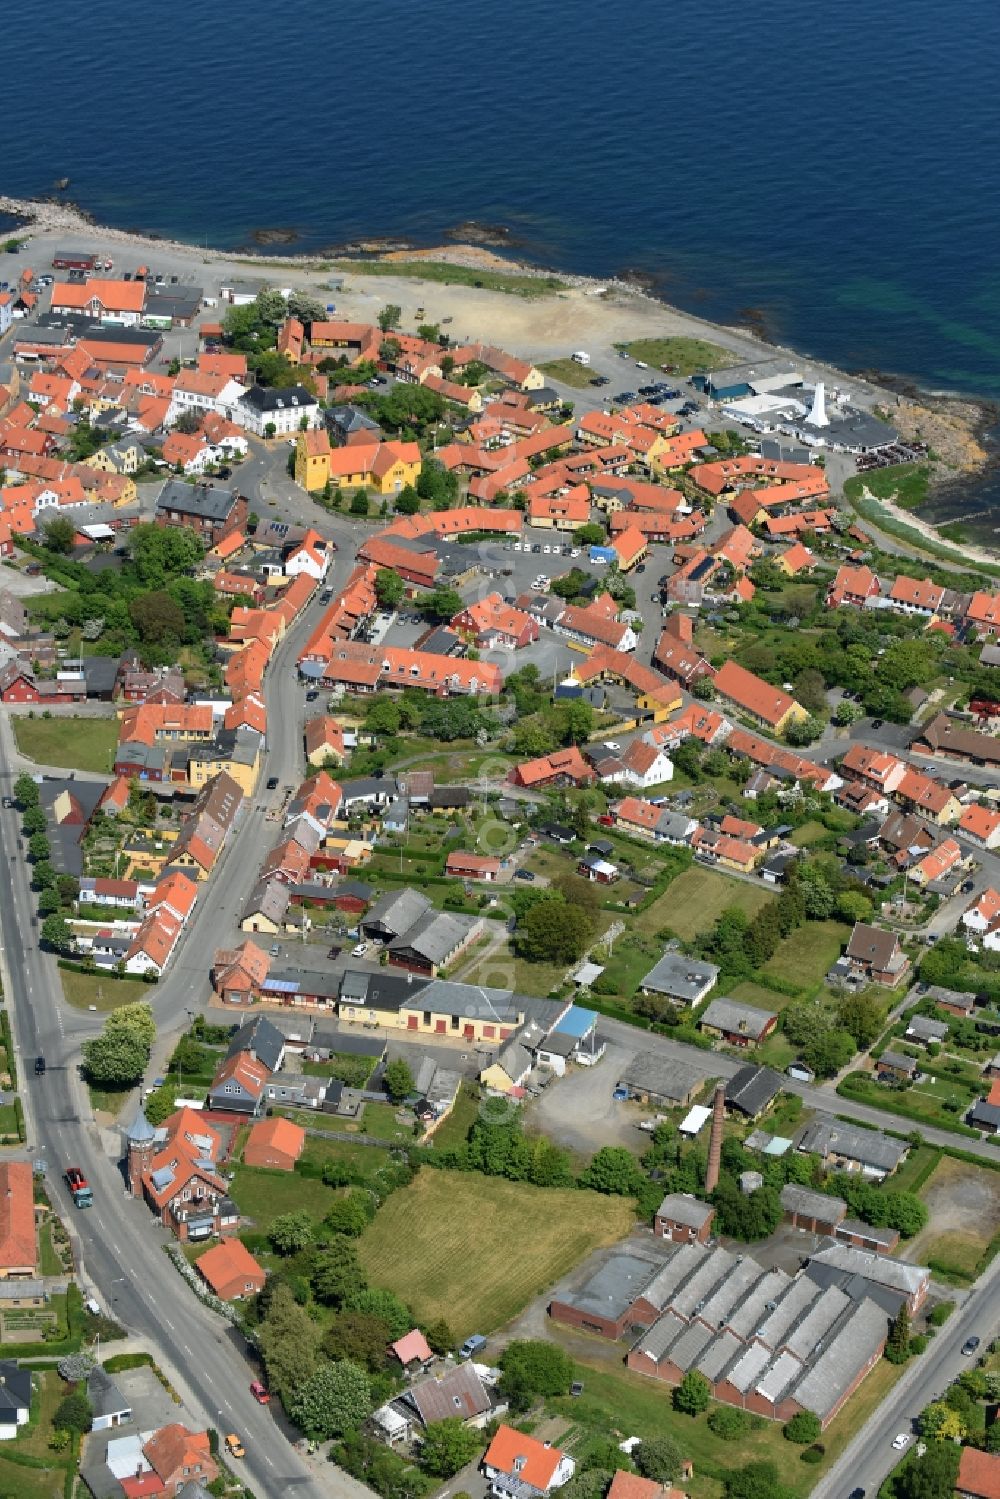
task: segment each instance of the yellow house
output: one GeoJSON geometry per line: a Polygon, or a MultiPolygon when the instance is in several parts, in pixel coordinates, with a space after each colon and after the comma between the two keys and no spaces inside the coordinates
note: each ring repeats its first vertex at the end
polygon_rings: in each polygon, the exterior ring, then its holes
{"type": "Polygon", "coordinates": [[[100,471],[129,476],[135,475],[145,459],[145,453],[133,440],[123,439],[107,445],[84,460],[88,466],[100,471]]]}
{"type": "Polygon", "coordinates": [[[322,490],[330,479],[330,460],[331,446],[328,433],[322,427],[299,434],[296,446],[295,481],[310,493],[322,490]]]}
{"type": "Polygon", "coordinates": [[[239,735],[230,752],[222,752],[213,746],[204,748],[192,744],[188,768],[189,785],[199,789],[220,772],[226,771],[236,782],[246,797],[251,797],[255,792],[260,773],[263,739],[258,735],[239,735]]]}
{"type": "MultiPolygon", "coordinates": [[[[418,443],[393,440],[343,446],[332,450],[328,456],[328,476],[332,483],[347,488],[372,488],[380,495],[396,494],[407,485],[415,485],[421,473],[422,461],[418,443]]],[[[319,488],[327,482],[325,476],[319,488]]]]}

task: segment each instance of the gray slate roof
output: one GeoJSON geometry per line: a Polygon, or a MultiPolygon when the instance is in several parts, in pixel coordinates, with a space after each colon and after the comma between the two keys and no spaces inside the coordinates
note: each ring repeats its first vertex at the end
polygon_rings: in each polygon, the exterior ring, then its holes
{"type": "Polygon", "coordinates": [[[208,520],[225,521],[236,503],[237,497],[234,491],[218,485],[201,483],[193,486],[175,478],[167,481],[156,502],[157,513],[173,510],[208,520]]]}
{"type": "Polygon", "coordinates": [[[480,918],[458,915],[451,913],[431,911],[417,921],[390,944],[390,951],[412,951],[429,963],[436,965],[444,963],[475,930],[482,927],[480,918]]]}
{"type": "Polygon", "coordinates": [[[762,1036],[775,1017],[775,1013],[763,1010],[727,997],[719,997],[711,999],[699,1020],[699,1025],[716,1028],[725,1032],[745,1034],[756,1040],[762,1036]]]}
{"type": "Polygon", "coordinates": [[[623,1070],[620,1082],[637,1090],[647,1092],[654,1096],[683,1103],[705,1078],[707,1072],[688,1063],[645,1051],[636,1055],[623,1070]]]}
{"type": "Polygon", "coordinates": [[[657,1212],[657,1217],[667,1218],[672,1221],[699,1230],[714,1211],[712,1206],[687,1194],[671,1193],[665,1196],[657,1212]]]}
{"type": "Polygon", "coordinates": [[[837,1223],[844,1219],[848,1207],[842,1198],[817,1192],[789,1182],[781,1189],[780,1200],[782,1209],[786,1212],[812,1217],[825,1222],[837,1223]]]}
{"type": "Polygon", "coordinates": [[[896,1140],[878,1131],[868,1129],[820,1114],[806,1126],[797,1146],[800,1151],[817,1153],[824,1157],[834,1154],[886,1172],[894,1170],[906,1155],[909,1147],[906,1142],[896,1140]]]}
{"type": "Polygon", "coordinates": [[[720,970],[716,965],[668,950],[640,982],[642,989],[664,994],[681,1002],[691,1002],[717,981],[720,970]]]}
{"type": "Polygon", "coordinates": [[[399,936],[433,908],[431,901],[419,891],[406,888],[396,891],[389,891],[379,897],[369,910],[362,923],[365,929],[380,927],[393,936],[399,936]]]}
{"type": "Polygon", "coordinates": [[[749,1065],[740,1069],[727,1083],[725,1095],[727,1106],[735,1107],[748,1116],[754,1118],[776,1097],[782,1086],[782,1077],[771,1068],[749,1065]]]}

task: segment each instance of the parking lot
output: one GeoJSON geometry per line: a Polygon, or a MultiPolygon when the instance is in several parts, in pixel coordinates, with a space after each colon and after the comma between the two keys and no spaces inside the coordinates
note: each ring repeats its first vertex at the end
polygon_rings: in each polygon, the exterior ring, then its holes
{"type": "Polygon", "coordinates": [[[634,1150],[642,1149],[646,1138],[637,1128],[638,1121],[654,1112],[629,1103],[615,1102],[612,1096],[616,1082],[630,1059],[643,1046],[639,1036],[635,1045],[609,1044],[604,1057],[593,1067],[573,1067],[564,1078],[553,1080],[528,1110],[527,1122],[560,1144],[574,1151],[591,1153],[604,1145],[623,1145],[634,1150]]]}

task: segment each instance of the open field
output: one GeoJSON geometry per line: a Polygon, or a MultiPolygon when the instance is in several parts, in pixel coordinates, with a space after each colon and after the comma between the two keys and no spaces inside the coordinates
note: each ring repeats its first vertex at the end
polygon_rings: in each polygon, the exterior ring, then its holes
{"type": "Polygon", "coordinates": [[[304,1164],[321,1167],[331,1162],[347,1165],[368,1178],[389,1161],[389,1152],[380,1148],[312,1137],[307,1137],[301,1158],[304,1164]]]}
{"type": "Polygon", "coordinates": [[[92,1005],[102,1012],[107,1012],[126,1004],[150,1000],[154,991],[152,986],[140,979],[118,978],[112,974],[100,973],[89,974],[67,969],[59,969],[65,1000],[77,1009],[87,1009],[92,1005]]]}
{"type": "Polygon", "coordinates": [[[684,376],[694,373],[719,368],[733,363],[732,352],[705,340],[678,336],[658,338],[641,338],[620,346],[634,359],[642,360],[657,369],[664,365],[672,366],[674,373],[684,376]]]}
{"type": "Polygon", "coordinates": [[[931,1214],[927,1227],[913,1240],[908,1257],[921,1262],[948,1268],[959,1276],[974,1280],[979,1262],[1000,1228],[1000,1193],[997,1189],[997,1176],[992,1172],[943,1155],[919,1192],[931,1214]]]}
{"type": "Polygon", "coordinates": [[[31,718],[16,716],[12,720],[18,751],[40,765],[110,774],[113,752],[117,744],[119,724],[116,718],[76,717],[31,718]]]}
{"type": "MultiPolygon", "coordinates": [[[[808,921],[782,941],[774,954],[764,966],[763,972],[776,979],[795,984],[804,989],[821,981],[828,970],[840,955],[852,929],[841,921],[808,921]]],[[[780,1004],[781,996],[776,995],[775,1000],[780,1004]]]]}
{"type": "Polygon", "coordinates": [[[542,373],[572,387],[583,389],[588,387],[595,374],[593,370],[580,364],[568,357],[548,361],[538,366],[542,373]]]}
{"type": "Polygon", "coordinates": [[[877,499],[889,499],[903,509],[917,509],[927,497],[930,474],[930,465],[911,463],[890,466],[880,470],[870,471],[849,480],[845,485],[845,493],[852,500],[862,495],[865,489],[877,499]]]}
{"type": "Polygon", "coordinates": [[[372,1283],[392,1290],[412,1305],[420,1319],[445,1318],[457,1340],[475,1331],[490,1332],[500,1327],[594,1248],[615,1242],[632,1228],[634,1217],[631,1201],[572,1189],[548,1190],[506,1180],[424,1168],[409,1186],[390,1197],[359,1241],[359,1255],[372,1283]]]}
{"type": "Polygon", "coordinates": [[[668,927],[683,940],[689,940],[709,930],[721,912],[729,907],[737,907],[752,916],[773,898],[769,892],[712,870],[700,867],[691,867],[676,878],[666,892],[643,913],[643,920],[656,913],[659,927],[668,927]]]}
{"type": "Polygon", "coordinates": [[[489,269],[428,260],[403,261],[395,260],[364,261],[344,260],[331,262],[336,269],[355,275],[409,278],[450,285],[462,285],[496,291],[529,298],[536,298],[567,289],[567,283],[553,276],[500,272],[489,269]]]}
{"type": "Polygon", "coordinates": [[[804,847],[821,840],[828,836],[827,831],[823,824],[815,820],[810,820],[794,830],[790,837],[790,842],[797,847],[804,847]]]}

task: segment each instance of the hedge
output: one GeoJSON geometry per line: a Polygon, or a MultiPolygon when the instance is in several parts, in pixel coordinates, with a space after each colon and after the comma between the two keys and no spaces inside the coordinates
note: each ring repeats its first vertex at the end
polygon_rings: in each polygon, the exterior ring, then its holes
{"type": "Polygon", "coordinates": [[[3,1355],[7,1358],[30,1358],[44,1351],[46,1355],[57,1356],[78,1351],[82,1343],[85,1327],[82,1293],[76,1283],[72,1281],[68,1284],[66,1294],[67,1336],[57,1341],[38,1340],[25,1344],[3,1343],[3,1355]]]}

